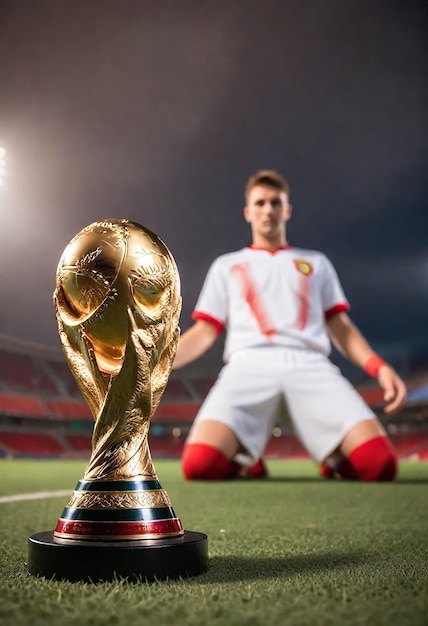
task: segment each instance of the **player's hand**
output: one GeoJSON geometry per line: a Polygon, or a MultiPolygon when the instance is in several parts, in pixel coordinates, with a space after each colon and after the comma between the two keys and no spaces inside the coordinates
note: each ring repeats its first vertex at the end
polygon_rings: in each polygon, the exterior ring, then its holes
{"type": "Polygon", "coordinates": [[[378,378],[378,383],[384,391],[384,400],[387,404],[384,408],[384,412],[390,414],[398,410],[404,403],[406,398],[407,392],[406,386],[403,380],[398,375],[393,368],[386,364],[379,367],[378,378]]]}

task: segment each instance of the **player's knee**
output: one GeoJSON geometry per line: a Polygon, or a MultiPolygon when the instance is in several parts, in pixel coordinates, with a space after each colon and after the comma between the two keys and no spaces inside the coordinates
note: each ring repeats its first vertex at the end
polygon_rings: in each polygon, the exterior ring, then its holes
{"type": "Polygon", "coordinates": [[[185,478],[189,480],[221,480],[231,478],[237,475],[239,469],[239,465],[230,460],[219,450],[207,444],[199,443],[187,444],[184,449],[182,457],[182,470],[185,478]]]}
{"type": "Polygon", "coordinates": [[[378,472],[377,476],[374,480],[385,481],[392,481],[396,479],[398,472],[398,460],[396,454],[391,454],[385,457],[381,463],[378,468],[378,472]]]}
{"type": "Polygon", "coordinates": [[[206,479],[206,475],[209,474],[211,469],[209,455],[204,455],[202,450],[199,444],[189,444],[184,447],[182,458],[182,469],[184,476],[187,480],[202,480],[206,479]]]}
{"type": "Polygon", "coordinates": [[[369,466],[362,471],[357,473],[359,480],[366,481],[394,481],[398,472],[398,462],[396,457],[391,454],[386,454],[381,458],[375,459],[369,466]]]}
{"type": "Polygon", "coordinates": [[[359,446],[353,450],[348,459],[354,471],[356,479],[362,481],[392,481],[396,478],[398,470],[398,461],[396,452],[391,443],[387,437],[376,437],[359,446]]]}

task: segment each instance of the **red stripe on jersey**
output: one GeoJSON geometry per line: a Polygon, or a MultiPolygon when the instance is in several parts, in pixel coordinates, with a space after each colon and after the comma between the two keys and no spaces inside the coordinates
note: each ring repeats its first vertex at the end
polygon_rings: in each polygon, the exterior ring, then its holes
{"type": "Polygon", "coordinates": [[[325,311],[325,318],[328,319],[341,312],[346,312],[350,310],[350,305],[347,303],[340,303],[325,311]]]}
{"type": "Polygon", "coordinates": [[[310,307],[308,277],[302,274],[300,280],[300,287],[298,295],[300,300],[300,306],[298,316],[298,328],[301,332],[305,328],[308,320],[310,307]]]}
{"type": "Polygon", "coordinates": [[[223,330],[225,325],[221,322],[215,318],[205,313],[198,311],[194,311],[192,314],[192,319],[197,320],[203,320],[208,322],[212,324],[215,328],[218,334],[220,334],[223,330]]]}
{"type": "Polygon", "coordinates": [[[267,313],[264,309],[262,300],[254,284],[249,271],[248,263],[242,263],[234,266],[233,269],[237,271],[241,280],[243,291],[243,295],[251,310],[262,334],[270,338],[276,333],[276,331],[267,313]]]}

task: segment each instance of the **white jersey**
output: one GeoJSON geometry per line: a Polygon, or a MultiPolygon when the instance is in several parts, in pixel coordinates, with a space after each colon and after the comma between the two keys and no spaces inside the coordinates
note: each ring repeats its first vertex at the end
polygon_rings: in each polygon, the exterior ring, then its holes
{"type": "Polygon", "coordinates": [[[332,349],[325,322],[326,318],[341,311],[348,311],[350,307],[333,266],[326,256],[320,252],[288,246],[274,252],[253,247],[222,255],[214,261],[208,272],[194,311],[192,315],[193,319],[204,319],[213,323],[219,331],[227,329],[224,358],[227,363],[232,353],[245,349],[272,345],[277,346],[312,349],[328,355],[332,349]]]}

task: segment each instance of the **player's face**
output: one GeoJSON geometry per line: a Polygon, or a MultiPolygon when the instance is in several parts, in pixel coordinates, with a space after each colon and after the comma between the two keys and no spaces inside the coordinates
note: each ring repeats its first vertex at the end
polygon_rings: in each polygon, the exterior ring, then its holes
{"type": "Polygon", "coordinates": [[[291,205],[289,204],[287,194],[271,187],[263,186],[256,186],[250,191],[246,207],[244,209],[244,215],[247,222],[250,223],[254,234],[267,239],[274,239],[280,237],[284,231],[284,225],[291,215],[291,205]]]}

